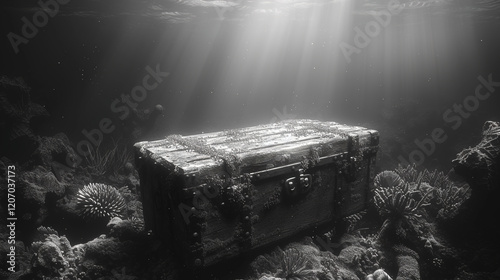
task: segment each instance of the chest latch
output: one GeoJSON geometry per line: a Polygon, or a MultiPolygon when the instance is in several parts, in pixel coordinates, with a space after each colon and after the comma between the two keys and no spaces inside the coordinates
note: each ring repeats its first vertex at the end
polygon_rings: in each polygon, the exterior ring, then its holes
{"type": "Polygon", "coordinates": [[[311,174],[304,173],[304,169],[299,169],[299,176],[290,177],[285,180],[283,187],[284,194],[289,198],[298,198],[304,195],[309,192],[312,187],[313,182],[311,174]]]}

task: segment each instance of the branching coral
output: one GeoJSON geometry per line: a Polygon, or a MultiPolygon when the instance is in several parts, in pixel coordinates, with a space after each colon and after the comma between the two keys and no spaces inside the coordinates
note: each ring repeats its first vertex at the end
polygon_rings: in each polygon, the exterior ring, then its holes
{"type": "Polygon", "coordinates": [[[436,196],[438,200],[437,199],[437,204],[441,209],[438,210],[438,217],[441,218],[449,217],[454,215],[460,206],[466,200],[470,197],[469,187],[463,188],[453,186],[443,189],[435,189],[436,196]]]}
{"type": "Polygon", "coordinates": [[[431,190],[428,201],[431,206],[429,209],[429,213],[433,216],[445,217],[451,215],[457,211],[460,206],[470,196],[469,187],[457,186],[443,173],[436,170],[432,171],[426,170],[419,172],[416,169],[414,164],[406,167],[399,166],[395,171],[406,183],[413,184],[422,193],[426,193],[431,190]]]}
{"type": "Polygon", "coordinates": [[[420,173],[416,170],[415,165],[409,165],[405,167],[401,165],[397,165],[399,166],[393,171],[396,173],[406,182],[417,182],[419,178],[420,173]]]}
{"type": "Polygon", "coordinates": [[[80,190],[77,195],[77,206],[80,210],[82,216],[94,218],[101,218],[105,217],[109,218],[116,217],[120,217],[125,207],[125,200],[117,189],[111,186],[102,184],[91,183],[80,190]]]}
{"type": "Polygon", "coordinates": [[[342,219],[347,223],[347,227],[346,232],[349,233],[353,232],[356,227],[356,226],[361,219],[366,215],[367,211],[365,210],[351,215],[350,215],[342,219]]]}

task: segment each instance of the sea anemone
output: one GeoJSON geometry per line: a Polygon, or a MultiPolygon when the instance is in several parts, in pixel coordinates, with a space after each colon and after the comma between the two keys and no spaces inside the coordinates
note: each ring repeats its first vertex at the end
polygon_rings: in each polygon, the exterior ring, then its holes
{"type": "Polygon", "coordinates": [[[302,252],[295,248],[290,248],[283,252],[282,259],[281,259],[279,271],[277,276],[287,279],[314,279],[313,272],[310,268],[311,265],[310,262],[302,252]]]}
{"type": "Polygon", "coordinates": [[[424,212],[424,207],[427,206],[426,199],[431,192],[430,190],[420,197],[421,194],[419,190],[414,189],[412,185],[406,183],[398,186],[386,188],[378,188],[375,190],[374,201],[375,205],[378,210],[381,217],[385,219],[379,234],[380,237],[384,231],[391,226],[395,226],[396,231],[401,231],[402,222],[416,230],[421,222],[421,219],[424,212]],[[418,194],[419,199],[415,198],[418,194]]]}
{"type": "Polygon", "coordinates": [[[117,189],[108,185],[96,183],[90,183],[78,192],[77,197],[77,206],[80,210],[80,214],[85,217],[96,218],[101,218],[105,217],[109,218],[116,217],[120,217],[125,207],[125,201],[123,197],[117,189]]]}
{"type": "Polygon", "coordinates": [[[384,171],[380,173],[374,178],[374,184],[376,188],[383,187],[392,187],[401,185],[403,182],[402,178],[394,171],[384,171]]]}

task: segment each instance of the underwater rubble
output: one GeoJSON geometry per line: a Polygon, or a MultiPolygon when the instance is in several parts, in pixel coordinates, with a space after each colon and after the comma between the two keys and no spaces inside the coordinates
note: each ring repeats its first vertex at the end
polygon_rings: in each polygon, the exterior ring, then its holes
{"type": "MultiPolygon", "coordinates": [[[[255,258],[240,272],[242,279],[397,279],[495,279],[498,273],[499,251],[493,252],[487,247],[496,248],[498,241],[490,239],[491,243],[482,240],[484,246],[478,251],[457,245],[472,235],[457,236],[455,224],[466,227],[463,223],[464,207],[468,207],[475,188],[464,182],[451,181],[443,172],[423,170],[417,170],[415,166],[399,167],[394,170],[382,171],[374,178],[373,204],[362,213],[345,218],[345,231],[330,232],[320,237],[328,240],[329,247],[322,247],[317,237],[309,237],[272,250],[255,258]],[[489,263],[478,263],[490,257],[489,263]]],[[[44,222],[50,220],[47,215],[68,215],[61,212],[31,213],[40,220],[29,245],[19,242],[18,257],[20,272],[7,275],[11,279],[98,279],[185,279],[181,266],[163,245],[145,232],[136,194],[127,187],[113,190],[127,203],[127,209],[121,209],[119,217],[107,217],[105,226],[100,227],[101,233],[80,244],[51,228],[43,226],[44,222]]],[[[39,164],[23,174],[23,179],[36,194],[24,196],[43,210],[44,201],[34,199],[51,195],[60,200],[72,200],[65,207],[73,207],[73,215],[79,215],[76,198],[76,188],[66,181],[59,182],[52,170],[39,164]]],[[[90,180],[91,175],[86,174],[82,180],[90,180]]],[[[227,279],[222,272],[217,279],[227,279]]],[[[92,225],[95,221],[87,221],[86,226],[92,225]]],[[[7,249],[2,243],[2,251],[7,249]]],[[[200,277],[196,279],[216,279],[200,277]]],[[[79,176],[75,170],[73,176],[79,176]]]]}

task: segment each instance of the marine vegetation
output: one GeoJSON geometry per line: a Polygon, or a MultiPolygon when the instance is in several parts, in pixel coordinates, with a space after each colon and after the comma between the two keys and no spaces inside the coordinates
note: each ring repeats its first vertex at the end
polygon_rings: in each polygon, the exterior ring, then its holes
{"type": "Polygon", "coordinates": [[[131,155],[126,147],[123,147],[115,143],[112,148],[104,151],[100,145],[96,147],[88,147],[88,152],[85,158],[87,165],[91,174],[96,176],[100,176],[108,174],[116,173],[126,166],[126,164],[132,160],[131,155]]]}
{"type": "Polygon", "coordinates": [[[390,187],[397,186],[403,183],[403,181],[399,175],[394,171],[384,171],[380,173],[374,178],[374,183],[375,187],[390,187]]]}
{"type": "Polygon", "coordinates": [[[307,259],[302,252],[295,248],[291,248],[283,252],[282,258],[280,262],[280,268],[278,274],[275,276],[287,279],[314,279],[313,272],[309,269],[310,265],[307,259]]]}
{"type": "Polygon", "coordinates": [[[458,186],[453,182],[441,171],[434,170],[434,171],[425,170],[418,172],[413,164],[406,167],[399,166],[395,171],[405,182],[418,185],[418,189],[422,192],[431,191],[429,198],[430,207],[426,208],[429,217],[443,219],[455,215],[458,209],[470,196],[470,188],[466,185],[458,186]]]}
{"type": "MultiPolygon", "coordinates": [[[[374,181],[375,186],[374,193],[374,204],[384,222],[379,232],[379,238],[395,256],[398,269],[398,279],[420,279],[420,266],[427,267],[426,273],[437,262],[454,263],[453,253],[446,251],[442,243],[441,234],[436,231],[435,224],[455,216],[461,205],[470,197],[468,185],[458,185],[452,181],[443,172],[424,170],[418,172],[414,165],[405,167],[399,166],[393,171],[385,171],[377,175],[374,181]]],[[[452,270],[441,273],[449,273],[453,274],[452,270]]]]}
{"type": "Polygon", "coordinates": [[[352,233],[356,227],[359,221],[363,219],[363,218],[367,213],[366,209],[357,213],[355,213],[344,218],[343,219],[347,226],[346,227],[346,233],[352,233]]]}
{"type": "Polygon", "coordinates": [[[420,231],[419,227],[422,222],[422,215],[424,215],[424,207],[430,205],[425,201],[431,192],[426,192],[422,197],[419,189],[408,183],[401,184],[391,187],[380,187],[375,189],[374,202],[381,217],[385,219],[381,229],[378,235],[383,235],[388,228],[394,227],[398,235],[402,234],[400,237],[406,236],[403,227],[407,226],[415,232],[419,232],[420,231]]]}
{"type": "Polygon", "coordinates": [[[291,247],[284,250],[278,247],[277,249],[270,254],[258,257],[254,262],[254,268],[259,276],[259,279],[271,279],[306,280],[319,279],[316,277],[318,271],[313,270],[313,257],[306,254],[304,249],[309,247],[305,245],[296,245],[299,247],[291,247]]]}
{"type": "Polygon", "coordinates": [[[213,194],[209,200],[213,207],[221,212],[224,216],[229,217],[243,216],[250,214],[250,209],[249,205],[251,202],[249,194],[253,191],[253,185],[250,183],[249,178],[245,177],[241,179],[229,178],[222,178],[219,176],[208,176],[203,179],[203,181],[207,186],[207,190],[213,194]]]}
{"type": "Polygon", "coordinates": [[[117,189],[108,185],[96,183],[90,183],[78,191],[77,198],[77,206],[82,216],[92,218],[107,218],[120,217],[125,208],[125,201],[123,197],[117,189]]]}

